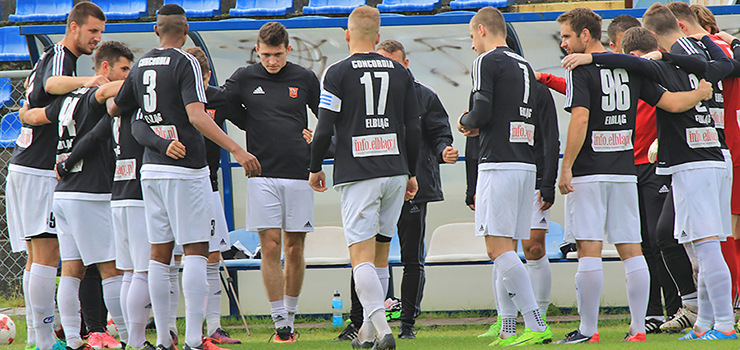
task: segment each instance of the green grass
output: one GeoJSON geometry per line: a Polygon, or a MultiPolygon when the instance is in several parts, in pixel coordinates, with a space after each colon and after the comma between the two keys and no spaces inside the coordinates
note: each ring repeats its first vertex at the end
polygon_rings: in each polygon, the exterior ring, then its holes
{"type": "MultiPolygon", "coordinates": [[[[704,342],[678,341],[679,334],[670,334],[648,335],[648,343],[621,343],[629,324],[626,319],[600,321],[600,344],[546,345],[546,347],[554,347],[558,349],[582,349],[587,348],[596,350],[627,349],[671,350],[690,349],[736,349],[740,347],[740,341],[714,341],[704,342]]],[[[267,342],[273,331],[271,325],[265,322],[250,323],[252,336],[248,337],[243,329],[228,327],[231,335],[244,341],[242,345],[227,346],[234,350],[291,348],[295,349],[350,349],[350,342],[333,342],[332,339],[338,335],[341,329],[328,327],[306,328],[298,324],[297,328],[300,334],[300,340],[294,344],[273,344],[267,342]]],[[[398,349],[450,350],[487,349],[491,339],[480,339],[476,336],[487,329],[487,325],[464,325],[460,326],[441,326],[417,327],[417,340],[397,340],[398,349]]],[[[3,350],[22,350],[25,345],[25,319],[15,318],[18,333],[16,339],[10,346],[0,347],[3,350]]],[[[577,323],[552,323],[551,327],[556,339],[560,339],[568,332],[576,328],[577,323]]],[[[151,342],[155,342],[155,334],[149,330],[147,337],[151,342]]],[[[530,346],[523,349],[543,349],[543,346],[530,346]]],[[[182,338],[184,323],[179,321],[180,333],[182,338]]],[[[392,327],[397,334],[398,323],[394,323],[392,327]]],[[[230,320],[224,323],[233,324],[230,320]]]]}

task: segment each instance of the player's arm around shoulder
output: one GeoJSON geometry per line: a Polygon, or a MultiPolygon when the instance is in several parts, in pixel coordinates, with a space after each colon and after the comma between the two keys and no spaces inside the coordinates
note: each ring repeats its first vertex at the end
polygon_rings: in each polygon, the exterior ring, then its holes
{"type": "Polygon", "coordinates": [[[674,92],[666,91],[659,100],[656,106],[670,113],[681,113],[693,108],[702,101],[711,99],[713,96],[712,84],[703,79],[702,79],[695,90],[689,91],[674,92]]]}
{"type": "Polygon", "coordinates": [[[29,109],[29,102],[25,101],[24,105],[19,111],[19,118],[22,123],[34,126],[49,124],[51,123],[46,114],[46,107],[40,107],[29,109]]]}
{"type": "Polygon", "coordinates": [[[95,92],[95,97],[99,104],[105,104],[107,100],[116,96],[124,82],[123,80],[119,80],[101,85],[95,92]]]}

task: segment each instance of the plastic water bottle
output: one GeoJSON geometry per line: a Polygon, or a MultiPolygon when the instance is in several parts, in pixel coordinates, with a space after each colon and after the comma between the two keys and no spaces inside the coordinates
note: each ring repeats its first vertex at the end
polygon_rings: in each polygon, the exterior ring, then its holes
{"type": "Polygon", "coordinates": [[[343,324],[342,310],[343,306],[343,302],[341,298],[339,290],[335,290],[332,301],[332,309],[333,313],[332,324],[333,327],[341,327],[343,324]]]}

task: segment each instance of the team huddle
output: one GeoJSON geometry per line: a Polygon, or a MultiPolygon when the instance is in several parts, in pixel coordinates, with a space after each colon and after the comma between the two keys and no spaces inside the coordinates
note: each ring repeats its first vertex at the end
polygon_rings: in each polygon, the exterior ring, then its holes
{"type": "MultiPolygon", "coordinates": [[[[180,342],[174,320],[180,291],[179,270],[182,265],[182,292],[185,303],[184,349],[219,350],[218,344],[239,344],[221,328],[219,261],[230,244],[218,188],[217,168],[223,148],[244,168],[248,181],[246,229],[259,233],[262,252],[261,271],[276,331],[271,341],[288,344],[298,339],[294,326],[305,267],[303,252],[306,234],[314,230],[313,195],[328,189],[322,166],[324,158],[334,158],[334,186],[341,194],[341,214],[352,267],[352,321],[338,339],[351,339],[353,348],[396,349],[396,341],[386,317],[384,301],[389,285],[388,252],[391,238],[398,228],[404,268],[399,338],[413,339],[425,281],[423,249],[426,203],[443,200],[438,164],[457,162],[448,115],[434,91],[413,79],[403,45],[395,40],[380,41],[380,13],[369,5],[356,8],[349,16],[345,38],[351,55],[329,66],[320,81],[313,72],[286,60],[291,48],[287,29],[277,22],[266,23],[259,31],[256,48],[261,62],[237,69],[222,87],[211,86],[210,62],[200,47],[182,48],[189,32],[184,10],[176,4],[161,7],[154,30],[161,44],[138,59],[119,41],[100,42],[106,18],[98,6],[82,1],[70,13],[64,40],[46,49],[27,80],[27,101],[19,113],[23,124],[7,175],[8,221],[14,251],[27,250],[29,257],[23,281],[27,312],[28,348],[43,350],[118,348],[172,350],[180,342]],[[99,268],[105,304],[119,330],[121,343],[105,333],[91,335],[86,344],[80,336],[80,282],[90,264],[99,268]],[[76,77],[76,57],[94,52],[95,77],[76,77]],[[247,151],[224,133],[220,126],[228,119],[247,134],[247,151]],[[57,340],[53,330],[55,294],[66,340],[57,340]],[[156,345],[147,342],[144,329],[152,312],[157,333],[156,345]],[[308,108],[319,118],[315,133],[308,129],[308,108]],[[58,289],[55,284],[59,259],[63,264],[58,289]]],[[[494,265],[492,279],[499,319],[482,335],[496,338],[491,345],[514,346],[553,342],[554,336],[546,322],[552,278],[544,243],[555,193],[560,144],[556,108],[548,87],[564,94],[571,117],[557,189],[566,196],[565,239],[576,244],[579,260],[575,278],[580,326],[557,343],[599,342],[597,323],[603,279],[601,253],[603,237],[615,245],[624,264],[631,321],[626,341],[646,341],[646,333],[693,328],[680,339],[735,339],[732,296],[737,294],[735,246],[729,247],[740,206],[731,206],[733,164],[730,151],[740,144],[736,115],[740,115],[740,63],[731,58],[740,53],[740,40],[718,30],[708,9],[675,3],[651,6],[643,17],[644,29],[631,15],[614,18],[608,32],[614,53],[607,53],[601,43],[601,17],[582,7],[560,15],[565,79],[533,70],[524,58],[508,47],[505,18],[496,8],[482,8],[469,22],[473,49],[480,55],[473,63],[469,110],[460,116],[457,127],[467,139],[468,204],[475,212],[476,235],[482,236],[494,265]],[[516,335],[517,312],[524,318],[525,332],[516,335]],[[527,267],[514,252],[521,239],[527,267]],[[661,288],[666,296],[667,321],[660,300],[661,288]]]]}

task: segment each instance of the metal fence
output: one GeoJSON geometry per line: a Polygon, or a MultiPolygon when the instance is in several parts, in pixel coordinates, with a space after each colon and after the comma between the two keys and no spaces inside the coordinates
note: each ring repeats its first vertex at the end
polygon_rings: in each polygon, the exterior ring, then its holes
{"type": "MultiPolygon", "coordinates": [[[[0,148],[0,296],[17,295],[21,295],[22,291],[22,278],[23,272],[27,259],[26,253],[12,253],[9,238],[6,211],[6,201],[5,184],[7,176],[8,165],[13,151],[12,147],[7,148],[0,148]]],[[[26,70],[0,71],[0,92],[7,88],[7,84],[10,84],[11,99],[12,101],[0,107],[0,115],[3,116],[20,109],[20,102],[24,97],[25,91],[24,84],[25,78],[29,75],[30,71],[26,70]],[[9,82],[2,78],[11,78],[9,82]]]]}

